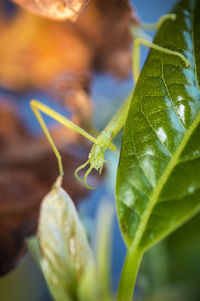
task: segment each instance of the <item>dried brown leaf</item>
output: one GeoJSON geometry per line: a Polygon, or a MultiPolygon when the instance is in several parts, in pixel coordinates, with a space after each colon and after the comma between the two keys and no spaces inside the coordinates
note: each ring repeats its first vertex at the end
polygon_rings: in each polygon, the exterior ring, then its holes
{"type": "Polygon", "coordinates": [[[89,73],[97,70],[107,71],[120,78],[124,78],[129,75],[131,66],[131,58],[130,47],[132,38],[129,30],[132,22],[138,22],[129,3],[129,0],[92,0],[76,23],[64,22],[56,22],[48,20],[32,15],[25,11],[20,11],[12,18],[6,21],[2,18],[0,21],[0,84],[9,89],[16,90],[23,90],[31,87],[49,90],[51,89],[52,84],[63,82],[63,78],[67,79],[67,75],[71,73],[78,83],[80,78],[80,74],[87,79],[89,73]]]}
{"type": "Polygon", "coordinates": [[[13,2],[17,3],[17,4],[31,12],[39,15],[53,19],[60,20],[64,20],[68,19],[72,20],[76,20],[79,14],[85,6],[87,4],[88,0],[13,0],[13,2]]]}
{"type": "Polygon", "coordinates": [[[83,14],[78,20],[76,24],[83,35],[87,38],[87,42],[91,45],[94,54],[93,67],[96,70],[100,70],[110,72],[115,76],[120,78],[124,78],[128,76],[130,72],[131,62],[131,58],[130,47],[132,39],[130,32],[130,27],[132,23],[139,24],[137,16],[132,8],[131,8],[129,0],[92,0],[83,14]]]}
{"type": "Polygon", "coordinates": [[[55,81],[59,80],[61,76],[68,73],[77,74],[88,71],[91,61],[92,54],[89,47],[85,43],[73,26],[69,23],[64,23],[49,21],[33,15],[28,14],[26,11],[21,11],[15,18],[10,21],[0,23],[0,54],[1,58],[0,65],[0,84],[7,88],[14,90],[22,90],[33,87],[49,90],[51,86],[55,81]],[[29,72],[26,71],[28,67],[29,72]]]}

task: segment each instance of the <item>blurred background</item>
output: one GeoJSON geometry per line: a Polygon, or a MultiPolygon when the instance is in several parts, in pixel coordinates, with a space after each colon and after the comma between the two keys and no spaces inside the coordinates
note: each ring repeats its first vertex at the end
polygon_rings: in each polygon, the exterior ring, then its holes
{"type": "MultiPolygon", "coordinates": [[[[138,22],[136,17],[132,21],[130,7],[126,4],[120,11],[121,15],[116,11],[119,21],[117,29],[103,16],[96,0],[89,9],[84,11],[78,23],[52,21],[27,12],[10,1],[4,0],[0,4],[0,122],[0,211],[1,219],[0,242],[2,274],[8,273],[0,278],[0,301],[28,300],[32,301],[51,300],[46,285],[38,268],[28,253],[22,256],[25,252],[24,240],[36,231],[39,205],[42,198],[50,188],[58,173],[56,161],[47,141],[41,133],[41,129],[30,108],[29,101],[35,98],[62,113],[93,133],[102,130],[108,121],[133,88],[133,82],[131,74],[131,38],[127,32],[131,22],[138,22]],[[101,30],[102,26],[109,27],[112,38],[107,37],[101,30]]],[[[200,239],[199,235],[200,217],[197,216],[148,252],[145,256],[138,279],[136,291],[136,300],[169,301],[200,301],[200,290],[199,286],[200,272],[199,254],[200,250],[200,239]]],[[[104,201],[114,203],[114,187],[118,156],[109,152],[106,157],[111,163],[99,178],[94,172],[89,179],[89,183],[98,188],[89,192],[77,182],[73,174],[76,167],[83,163],[91,146],[86,140],[59,126],[50,117],[45,119],[64,158],[65,177],[64,186],[76,203],[82,220],[92,241],[94,235],[92,231],[100,202],[104,201]]],[[[135,0],[130,3],[142,22],[155,23],[161,15],[166,14],[177,1],[173,0],[164,1],[154,0],[145,1],[135,0]]],[[[112,274],[113,292],[116,292],[126,250],[118,227],[116,215],[113,222],[112,249],[112,274]]],[[[149,49],[141,48],[141,68],[144,63],[149,49]]],[[[115,141],[120,146],[121,135],[115,141]]]]}

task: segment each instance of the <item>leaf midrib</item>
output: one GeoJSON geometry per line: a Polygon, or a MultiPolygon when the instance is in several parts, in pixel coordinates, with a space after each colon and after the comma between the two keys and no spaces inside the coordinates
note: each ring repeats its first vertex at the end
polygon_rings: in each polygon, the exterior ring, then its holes
{"type": "MultiPolygon", "coordinates": [[[[186,145],[192,134],[198,125],[200,121],[200,112],[199,112],[189,128],[185,133],[181,142],[178,147],[176,151],[171,158],[167,167],[165,171],[161,177],[151,197],[143,214],[141,218],[143,220],[142,221],[139,226],[134,239],[133,243],[131,244],[131,248],[139,247],[142,238],[146,228],[146,226],[148,222],[153,209],[163,188],[175,166],[177,165],[178,159],[180,156],[186,145]]],[[[200,91],[200,89],[198,83],[196,68],[195,50],[194,45],[194,40],[193,36],[194,32],[194,14],[193,12],[192,23],[192,45],[194,61],[194,69],[197,85],[200,91]]],[[[172,101],[171,97],[170,100],[172,101]]]]}

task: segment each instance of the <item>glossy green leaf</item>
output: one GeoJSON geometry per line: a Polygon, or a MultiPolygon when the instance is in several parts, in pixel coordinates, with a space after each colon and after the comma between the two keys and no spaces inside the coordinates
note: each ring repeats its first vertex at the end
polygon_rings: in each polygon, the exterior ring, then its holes
{"type": "Polygon", "coordinates": [[[200,1],[181,0],[174,9],[177,17],[175,21],[167,20],[158,31],[154,42],[163,47],[180,52],[190,61],[190,67],[186,68],[184,62],[177,56],[166,54],[156,50],[151,50],[134,91],[130,108],[123,135],[123,141],[118,170],[116,191],[118,215],[122,232],[127,245],[141,250],[145,250],[197,213],[200,208],[200,91],[199,87],[200,81],[200,1]]]}

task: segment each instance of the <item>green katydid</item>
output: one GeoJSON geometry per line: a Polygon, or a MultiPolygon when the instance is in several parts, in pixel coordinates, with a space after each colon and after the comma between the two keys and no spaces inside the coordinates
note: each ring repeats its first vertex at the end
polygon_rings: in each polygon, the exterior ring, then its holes
{"type": "MultiPolygon", "coordinates": [[[[59,170],[60,176],[63,176],[62,160],[59,152],[54,142],[42,117],[41,112],[51,117],[64,126],[77,132],[94,143],[88,156],[88,160],[75,171],[75,177],[88,188],[93,190],[93,188],[87,185],[87,178],[92,169],[96,169],[101,173],[104,163],[107,162],[104,157],[106,149],[109,149],[115,151],[115,147],[112,142],[115,137],[123,127],[126,121],[131,99],[131,94],[124,102],[102,132],[96,137],[94,137],[67,118],[58,113],[47,106],[35,100],[30,101],[31,107],[47,138],[55,154],[58,161],[59,170]],[[77,173],[88,165],[90,165],[82,180],[77,173]]],[[[133,27],[132,30],[134,38],[133,47],[133,62],[132,66],[133,70],[133,77],[136,85],[139,76],[140,64],[140,45],[143,44],[143,45],[157,50],[162,52],[180,57],[184,62],[187,68],[190,64],[189,61],[181,53],[164,48],[152,43],[151,38],[143,31],[157,29],[168,19],[174,20],[177,16],[174,14],[169,14],[161,17],[157,24],[142,24],[141,26],[133,27]]]]}

